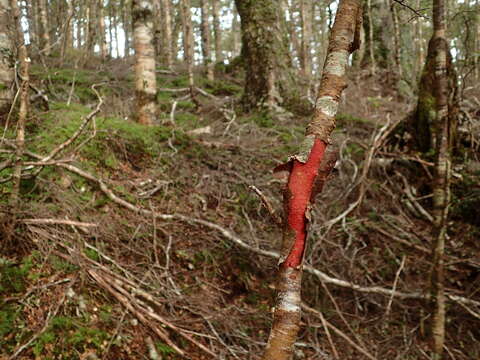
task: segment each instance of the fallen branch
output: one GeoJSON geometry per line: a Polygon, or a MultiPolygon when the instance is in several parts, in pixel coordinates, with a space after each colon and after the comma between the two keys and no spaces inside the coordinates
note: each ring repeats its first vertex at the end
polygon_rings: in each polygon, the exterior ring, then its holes
{"type": "Polygon", "coordinates": [[[172,341],[164,331],[157,326],[150,323],[143,313],[136,309],[126,297],[119,292],[114,289],[106,280],[101,277],[97,271],[91,269],[87,271],[89,274],[97,283],[114,297],[134,315],[146,326],[152,330],[167,344],[181,356],[185,356],[184,350],[182,350],[174,343],[172,341]]]}
{"type": "Polygon", "coordinates": [[[81,222],[69,220],[57,219],[43,219],[39,218],[41,219],[25,219],[21,220],[22,223],[27,224],[32,224],[36,225],[40,224],[51,225],[67,225],[79,227],[97,227],[98,225],[99,224],[81,222]]]}
{"type": "MultiPolygon", "coordinates": [[[[190,217],[180,214],[168,214],[154,213],[151,211],[137,206],[119,197],[107,186],[105,182],[97,178],[93,175],[70,164],[59,163],[54,166],[64,168],[96,184],[100,189],[109,199],[117,204],[134,212],[150,216],[154,216],[158,219],[167,220],[178,220],[187,223],[201,225],[213,230],[216,230],[226,238],[242,248],[263,256],[279,259],[280,257],[279,253],[250,246],[235,234],[229,230],[217,224],[204,220],[190,217]]],[[[402,299],[411,299],[428,300],[431,296],[420,291],[414,292],[403,292],[377,286],[367,287],[356,284],[343,280],[331,277],[325,273],[309,265],[305,265],[304,270],[314,275],[327,284],[332,284],[341,287],[364,293],[377,294],[388,296],[392,296],[402,299]]],[[[464,297],[446,293],[446,298],[453,302],[480,307],[480,301],[469,299],[464,297]]],[[[26,150],[25,154],[38,159],[42,159],[42,156],[26,150]]],[[[14,147],[14,144],[7,142],[8,146],[14,147]]]]}

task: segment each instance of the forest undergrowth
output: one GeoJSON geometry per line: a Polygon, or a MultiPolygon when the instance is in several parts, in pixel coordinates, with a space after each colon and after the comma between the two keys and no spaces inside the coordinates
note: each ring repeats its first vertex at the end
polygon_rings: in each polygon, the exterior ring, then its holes
{"type": "MultiPolygon", "coordinates": [[[[130,121],[134,92],[129,61],[116,60],[83,68],[54,65],[32,68],[33,84],[49,98],[36,98],[27,125],[26,159],[31,176],[21,181],[22,204],[13,224],[8,207],[10,169],[3,170],[0,275],[0,359],[260,359],[270,327],[277,257],[281,240],[277,217],[282,208],[281,194],[285,179],[282,173],[273,174],[273,170],[295,151],[309,117],[308,97],[299,106],[277,114],[255,113],[242,115],[238,103],[242,90],[239,75],[217,67],[215,82],[196,73],[195,102],[191,97],[185,71],[158,69],[158,101],[161,114],[156,125],[148,127],[130,121]]],[[[400,97],[392,85],[361,71],[350,74],[351,83],[343,100],[334,139],[340,154],[337,169],[311,212],[311,244],[306,261],[308,267],[303,286],[304,309],[301,334],[296,346],[295,359],[426,359],[428,311],[425,301],[429,287],[427,274],[430,270],[431,224],[429,188],[434,164],[409,151],[402,127],[414,104],[413,94],[400,97]]],[[[451,359],[479,359],[480,353],[479,235],[478,208],[480,201],[478,143],[473,130],[466,153],[456,155],[468,160],[465,166],[454,169],[452,221],[446,260],[448,312],[446,350],[451,359]]],[[[14,149],[14,126],[3,124],[6,130],[2,138],[2,162],[14,149]]],[[[465,104],[466,114],[479,123],[474,104],[465,104]]],[[[473,87],[468,99],[479,99],[473,87]]]]}

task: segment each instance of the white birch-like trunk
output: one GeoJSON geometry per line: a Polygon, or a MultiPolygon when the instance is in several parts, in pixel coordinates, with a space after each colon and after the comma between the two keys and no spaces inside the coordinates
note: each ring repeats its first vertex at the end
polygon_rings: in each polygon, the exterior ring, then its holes
{"type": "Polygon", "coordinates": [[[135,80],[136,102],[136,114],[133,115],[139,123],[147,125],[152,125],[156,118],[156,94],[155,53],[153,42],[153,4],[151,0],[133,0],[132,5],[132,12],[135,58],[135,80]]]}

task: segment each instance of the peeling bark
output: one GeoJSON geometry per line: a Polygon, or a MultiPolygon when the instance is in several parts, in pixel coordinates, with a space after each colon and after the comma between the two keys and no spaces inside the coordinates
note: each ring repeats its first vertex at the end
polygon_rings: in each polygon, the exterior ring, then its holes
{"type": "Polygon", "coordinates": [[[284,224],[279,276],[277,287],[278,292],[272,328],[263,360],[287,360],[291,358],[300,323],[300,295],[303,261],[306,245],[309,210],[313,203],[316,194],[320,191],[335,163],[336,155],[328,146],[331,142],[330,136],[335,126],[335,118],[341,94],[346,85],[345,71],[350,54],[358,48],[361,19],[361,8],[359,0],[341,0],[331,32],[328,50],[318,94],[314,114],[307,128],[306,136],[302,147],[297,155],[291,157],[284,168],[289,168],[290,173],[288,183],[284,193],[284,224]]]}
{"type": "Polygon", "coordinates": [[[133,0],[132,5],[132,17],[134,29],[135,65],[136,114],[136,119],[140,124],[152,125],[156,118],[156,87],[155,64],[155,52],[153,42],[153,5],[151,1],[139,0],[133,0]]]}

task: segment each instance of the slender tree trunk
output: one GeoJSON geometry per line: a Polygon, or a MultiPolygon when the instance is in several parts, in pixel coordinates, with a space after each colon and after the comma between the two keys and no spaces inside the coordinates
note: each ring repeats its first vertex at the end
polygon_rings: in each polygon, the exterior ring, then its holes
{"type": "Polygon", "coordinates": [[[206,73],[208,80],[213,81],[214,79],[214,75],[213,62],[211,56],[211,34],[210,27],[208,6],[209,4],[208,0],[201,0],[201,26],[202,48],[202,53],[203,57],[204,65],[206,69],[206,73]]]}
{"type": "Polygon", "coordinates": [[[83,40],[84,34],[82,31],[84,27],[83,26],[84,3],[80,2],[78,6],[78,13],[76,14],[77,26],[76,32],[77,32],[76,36],[77,44],[77,49],[81,49],[83,45],[83,40]]]}
{"type": "Polygon", "coordinates": [[[316,53],[318,69],[321,69],[323,66],[325,58],[328,39],[328,24],[327,17],[328,19],[327,9],[323,6],[319,5],[319,18],[320,22],[319,25],[320,29],[319,40],[317,44],[316,53]]]}
{"type": "Polygon", "coordinates": [[[401,59],[401,40],[399,22],[398,13],[397,8],[394,1],[390,0],[390,10],[392,18],[393,25],[394,31],[394,54],[396,70],[397,75],[400,80],[403,76],[402,66],[401,59]]]}
{"type": "Polygon", "coordinates": [[[171,11],[171,7],[170,0],[161,0],[161,10],[162,16],[164,20],[162,23],[163,29],[162,27],[163,37],[163,44],[164,48],[163,51],[164,57],[164,61],[168,68],[172,68],[173,64],[172,39],[172,28],[171,11]]]}
{"type": "Polygon", "coordinates": [[[239,17],[238,12],[234,4],[232,11],[233,15],[232,22],[232,37],[233,41],[232,48],[232,57],[235,57],[240,55],[241,51],[241,38],[240,33],[241,33],[239,17]]]}
{"type": "Polygon", "coordinates": [[[38,44],[37,35],[37,28],[35,22],[35,15],[34,4],[31,2],[27,1],[25,6],[27,19],[28,23],[28,31],[29,39],[31,44],[38,44]]]}
{"type": "Polygon", "coordinates": [[[278,292],[272,328],[263,360],[288,360],[292,357],[294,345],[300,325],[301,285],[302,269],[307,236],[308,217],[307,212],[317,193],[321,191],[324,183],[336,160],[334,151],[325,152],[330,141],[330,136],[335,127],[335,118],[341,94],[346,85],[345,71],[349,56],[358,46],[359,31],[361,24],[361,8],[359,0],[340,0],[334,24],[331,32],[327,58],[324,67],[316,104],[315,112],[307,128],[307,133],[299,153],[291,159],[285,167],[289,169],[290,174],[287,186],[284,192],[284,222],[282,251],[279,266],[278,292]]]}
{"type": "Polygon", "coordinates": [[[174,17],[174,24],[172,30],[172,57],[175,62],[178,58],[178,50],[180,33],[183,26],[182,18],[181,3],[179,3],[176,8],[172,6],[174,17]]]}
{"type": "Polygon", "coordinates": [[[25,127],[28,110],[29,97],[28,93],[29,89],[29,68],[30,60],[28,57],[23,31],[20,22],[20,11],[18,7],[17,0],[10,0],[10,4],[12,11],[15,27],[17,47],[17,55],[20,65],[20,105],[18,114],[15,157],[15,163],[12,178],[13,183],[11,197],[11,203],[15,217],[16,210],[20,204],[20,188],[22,164],[22,158],[24,153],[25,143],[25,127]]]}
{"type": "Polygon", "coordinates": [[[377,71],[377,64],[375,60],[375,48],[374,44],[375,44],[373,36],[373,27],[372,4],[372,0],[367,0],[367,5],[366,3],[367,8],[368,24],[368,51],[370,58],[370,70],[374,76],[377,71]]]}
{"type": "Polygon", "coordinates": [[[114,21],[113,18],[113,7],[111,3],[111,0],[109,0],[107,4],[107,12],[106,16],[107,16],[109,20],[108,23],[108,39],[107,43],[108,47],[108,53],[110,57],[113,57],[113,45],[114,41],[113,26],[114,21]]]}
{"type": "Polygon", "coordinates": [[[311,65],[311,49],[312,23],[312,16],[310,3],[305,0],[300,0],[300,10],[302,30],[301,53],[301,68],[303,76],[309,78],[312,72],[311,65]]]}
{"type": "MultiPolygon", "coordinates": [[[[220,17],[219,0],[212,0],[212,7],[213,23],[213,27],[215,43],[215,62],[223,62],[222,49],[222,40],[220,24],[220,17]]],[[[235,17],[234,20],[235,22],[235,17]]],[[[234,35],[235,37],[235,32],[234,35]]]]}
{"type": "Polygon", "coordinates": [[[9,25],[9,0],[0,0],[0,49],[5,49],[4,51],[0,51],[0,115],[9,110],[7,110],[11,103],[13,97],[12,84],[13,86],[14,77],[13,60],[11,56],[11,52],[13,49],[13,45],[9,35],[8,25],[9,25]]]}
{"type": "Polygon", "coordinates": [[[120,57],[120,48],[118,30],[118,15],[117,10],[115,7],[111,6],[112,12],[113,29],[115,42],[116,54],[117,57],[120,57]]]}
{"type": "Polygon", "coordinates": [[[134,1],[132,0],[121,0],[121,9],[122,19],[124,34],[124,47],[125,57],[128,57],[130,54],[130,28],[129,13],[128,9],[130,8],[129,3],[129,1],[134,1]]]}
{"type": "Polygon", "coordinates": [[[98,11],[97,4],[97,0],[88,0],[88,4],[87,9],[88,13],[87,18],[88,38],[87,43],[87,52],[86,56],[88,57],[90,54],[94,54],[94,50],[98,39],[98,32],[100,31],[97,17],[98,11]]]}
{"type": "Polygon", "coordinates": [[[151,1],[141,0],[132,0],[132,17],[134,36],[135,60],[135,79],[136,101],[136,119],[139,123],[147,125],[152,125],[156,118],[156,93],[155,52],[153,42],[153,5],[151,1]]]}
{"type": "Polygon", "coordinates": [[[474,8],[476,12],[475,21],[475,52],[477,55],[475,58],[475,80],[478,82],[480,79],[480,25],[480,1],[476,0],[475,3],[474,8]]]}
{"type": "Polygon", "coordinates": [[[40,33],[41,43],[41,50],[44,55],[49,56],[51,51],[51,43],[50,38],[48,21],[47,12],[47,0],[39,0],[39,14],[41,29],[40,33]]]}
{"type": "Polygon", "coordinates": [[[164,18],[162,15],[162,9],[161,5],[160,0],[153,0],[154,36],[154,41],[153,39],[156,55],[156,59],[159,64],[163,64],[164,54],[164,47],[163,26],[164,18]]]}
{"type": "Polygon", "coordinates": [[[97,14],[98,30],[99,34],[98,38],[100,43],[100,53],[102,60],[106,59],[108,55],[108,51],[106,39],[106,34],[105,17],[103,1],[105,0],[97,0],[97,14]]]}
{"type": "Polygon", "coordinates": [[[448,56],[448,43],[446,39],[446,22],[445,17],[446,9],[444,0],[433,0],[433,23],[434,31],[432,40],[435,54],[434,80],[435,84],[434,93],[436,101],[437,153],[435,165],[436,174],[434,183],[433,196],[434,237],[435,241],[433,248],[433,262],[431,286],[432,297],[432,360],[442,360],[445,335],[445,317],[444,270],[444,251],[447,227],[448,210],[450,199],[450,171],[451,167],[450,150],[450,138],[449,105],[450,88],[448,82],[447,64],[448,56]]]}
{"type": "Polygon", "coordinates": [[[181,0],[180,7],[182,23],[183,31],[183,40],[184,58],[187,64],[188,69],[188,73],[189,85],[192,99],[195,99],[193,68],[193,60],[194,44],[192,24],[191,13],[191,5],[190,0],[181,0]]]}
{"type": "MultiPolygon", "coordinates": [[[[422,68],[425,63],[425,57],[424,44],[423,37],[422,18],[418,17],[415,21],[415,40],[416,60],[415,67],[417,79],[419,79],[421,75],[422,68]]],[[[416,5],[417,10],[421,5],[420,0],[417,0],[416,5]]]]}
{"type": "Polygon", "coordinates": [[[297,29],[294,13],[295,13],[294,8],[289,6],[288,0],[280,0],[281,16],[281,20],[284,24],[286,30],[286,37],[293,48],[293,50],[296,55],[300,60],[301,64],[302,49],[302,45],[298,38],[296,27],[297,29]],[[286,18],[288,12],[289,16],[289,19],[286,18]]]}
{"type": "Polygon", "coordinates": [[[67,50],[72,48],[73,46],[72,29],[72,22],[74,14],[73,4],[73,0],[67,0],[67,12],[66,14],[67,16],[64,27],[64,37],[61,50],[61,59],[62,63],[63,63],[67,50]]]}

